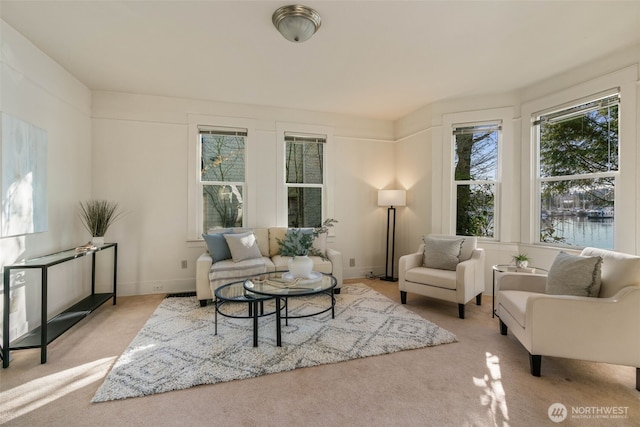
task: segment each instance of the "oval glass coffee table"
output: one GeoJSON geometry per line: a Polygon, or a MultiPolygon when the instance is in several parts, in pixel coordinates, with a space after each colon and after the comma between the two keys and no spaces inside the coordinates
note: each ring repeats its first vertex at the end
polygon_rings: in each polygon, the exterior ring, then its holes
{"type": "Polygon", "coordinates": [[[281,324],[282,318],[281,311],[283,307],[285,311],[285,321],[288,326],[288,319],[309,317],[314,316],[330,311],[333,319],[335,316],[335,306],[336,300],[333,291],[337,284],[336,278],[332,275],[313,271],[308,279],[294,279],[289,272],[274,272],[246,279],[243,286],[246,291],[267,298],[275,298],[276,302],[275,306],[276,322],[276,336],[277,346],[281,346],[281,324]],[[327,307],[315,312],[290,316],[288,310],[288,299],[297,297],[310,296],[313,295],[326,295],[329,299],[329,303],[327,307]]]}

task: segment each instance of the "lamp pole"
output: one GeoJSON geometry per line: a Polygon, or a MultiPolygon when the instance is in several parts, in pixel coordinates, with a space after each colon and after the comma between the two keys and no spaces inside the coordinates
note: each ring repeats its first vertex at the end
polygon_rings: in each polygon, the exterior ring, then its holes
{"type": "Polygon", "coordinates": [[[394,271],[395,249],[395,235],[396,213],[396,209],[393,205],[388,208],[387,223],[386,253],[385,276],[380,279],[386,281],[396,282],[398,279],[394,278],[394,271]],[[393,219],[391,237],[391,275],[389,275],[389,251],[390,229],[391,213],[393,213],[393,219]]]}
{"type": "Polygon", "coordinates": [[[380,279],[386,281],[396,282],[398,279],[394,277],[395,247],[396,207],[406,205],[406,190],[378,190],[378,206],[383,206],[388,207],[387,216],[386,256],[385,275],[380,279]],[[389,260],[389,247],[391,244],[391,257],[389,260]],[[391,274],[389,274],[389,263],[391,263],[391,274]],[[391,217],[393,213],[393,222],[391,222],[391,217]]]}

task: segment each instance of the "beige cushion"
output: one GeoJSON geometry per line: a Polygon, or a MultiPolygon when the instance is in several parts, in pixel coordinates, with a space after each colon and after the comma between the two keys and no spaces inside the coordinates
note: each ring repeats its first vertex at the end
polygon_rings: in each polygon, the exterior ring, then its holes
{"type": "Polygon", "coordinates": [[[586,256],[600,256],[603,260],[601,268],[601,285],[599,297],[604,298],[608,298],[613,296],[623,288],[632,285],[636,285],[640,284],[640,257],[633,255],[607,250],[587,247],[582,251],[581,255],[586,256]]]}
{"type": "Polygon", "coordinates": [[[455,270],[460,260],[460,254],[464,238],[446,238],[427,236],[424,239],[425,247],[424,252],[423,263],[424,267],[447,270],[455,270]]]}
{"type": "Polygon", "coordinates": [[[600,291],[601,279],[601,268],[602,258],[598,256],[594,257],[589,257],[577,255],[572,255],[561,251],[556,257],[549,271],[547,281],[545,293],[555,295],[570,295],[579,296],[598,297],[600,291]]]}
{"type": "Polygon", "coordinates": [[[497,304],[506,310],[518,323],[523,329],[525,326],[525,316],[527,300],[531,296],[537,294],[531,292],[510,290],[499,291],[497,304]]]}
{"type": "Polygon", "coordinates": [[[269,232],[268,228],[254,228],[252,230],[256,238],[258,246],[263,257],[269,257],[269,232]]]}
{"type": "Polygon", "coordinates": [[[254,258],[236,262],[230,259],[217,262],[212,265],[209,273],[209,277],[212,295],[214,294],[216,289],[222,285],[242,280],[252,275],[263,273],[269,271],[273,271],[273,264],[269,258],[261,257],[259,258],[254,258]]]}
{"type": "Polygon", "coordinates": [[[406,271],[405,276],[405,281],[433,286],[441,288],[455,290],[457,286],[456,271],[438,269],[434,269],[422,267],[417,267],[406,271]]]}
{"type": "Polygon", "coordinates": [[[459,258],[460,262],[470,259],[474,251],[477,247],[477,237],[473,236],[460,236],[441,234],[430,234],[427,236],[432,237],[446,239],[453,239],[464,238],[459,258]]]}
{"type": "Polygon", "coordinates": [[[313,251],[314,250],[318,253],[326,257],[327,251],[327,233],[321,233],[315,238],[312,247],[313,251]]]}
{"type": "Polygon", "coordinates": [[[280,246],[277,239],[284,241],[285,237],[286,237],[287,227],[270,227],[269,230],[269,256],[272,257],[279,254],[280,250],[280,246]]]}
{"type": "Polygon", "coordinates": [[[250,231],[249,232],[237,234],[223,234],[228,245],[234,262],[238,262],[249,259],[262,258],[254,232],[250,231]]]}

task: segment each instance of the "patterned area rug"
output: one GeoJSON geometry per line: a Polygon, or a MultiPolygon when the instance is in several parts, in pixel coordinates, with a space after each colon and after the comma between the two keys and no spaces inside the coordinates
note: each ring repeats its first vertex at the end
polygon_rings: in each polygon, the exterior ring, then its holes
{"type": "MultiPolygon", "coordinates": [[[[289,320],[289,326],[282,325],[282,347],[275,346],[275,314],[259,319],[259,347],[253,348],[252,320],[228,318],[218,315],[218,335],[214,335],[214,309],[212,305],[202,308],[194,297],[164,299],[139,333],[116,362],[91,401],[98,402],[143,396],[196,386],[249,378],[311,366],[455,342],[455,335],[439,327],[362,284],[343,285],[340,295],[336,295],[335,318],[331,318],[331,311],[316,316],[289,320]]],[[[329,304],[329,296],[290,298],[289,313],[299,315],[318,311],[329,304]]],[[[224,307],[229,314],[244,314],[248,305],[236,303],[224,307]]],[[[265,305],[265,312],[274,309],[265,305]]]]}

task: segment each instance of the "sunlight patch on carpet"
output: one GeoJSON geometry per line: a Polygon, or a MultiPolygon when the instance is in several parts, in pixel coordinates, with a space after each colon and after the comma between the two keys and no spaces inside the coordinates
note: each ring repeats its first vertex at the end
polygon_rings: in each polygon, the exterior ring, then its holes
{"type": "MultiPolygon", "coordinates": [[[[259,318],[259,347],[253,347],[252,320],[218,316],[218,335],[214,335],[214,306],[201,307],[195,297],[164,299],[142,329],[114,365],[91,401],[98,402],[143,396],[202,385],[249,378],[301,368],[455,342],[455,335],[412,312],[363,284],[349,284],[343,286],[340,294],[336,295],[335,318],[331,318],[331,311],[316,316],[289,320],[289,326],[282,325],[282,347],[276,347],[275,315],[259,318]]],[[[289,314],[308,313],[327,305],[329,296],[289,298],[289,314]]],[[[247,310],[247,304],[235,304],[230,308],[240,313],[247,310]]]]}

